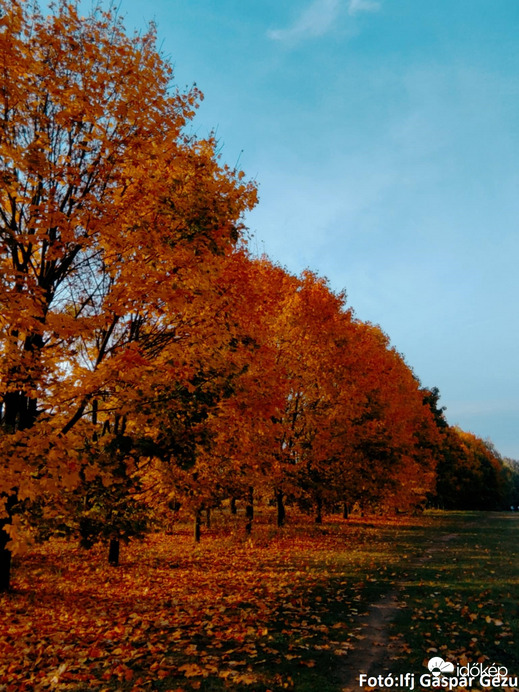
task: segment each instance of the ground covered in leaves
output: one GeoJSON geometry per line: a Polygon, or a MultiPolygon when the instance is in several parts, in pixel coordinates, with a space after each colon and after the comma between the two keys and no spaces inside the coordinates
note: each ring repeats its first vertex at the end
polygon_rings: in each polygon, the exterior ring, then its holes
{"type": "Polygon", "coordinates": [[[285,689],[328,692],[342,688],[350,654],[367,635],[361,621],[371,605],[392,589],[399,592],[399,607],[389,628],[391,644],[380,673],[405,671],[424,672],[424,662],[434,654],[455,662],[486,661],[508,666],[510,673],[519,674],[519,514],[433,513],[416,519],[331,521],[318,528],[294,522],[281,531],[259,524],[251,541],[223,526],[205,532],[201,544],[195,546],[187,528],[172,535],[154,535],[124,548],[119,568],[108,567],[105,549],[84,550],[58,539],[35,548],[15,561],[12,593],[0,597],[0,690],[7,692],[31,690],[252,690],[259,692],[285,689]]]}

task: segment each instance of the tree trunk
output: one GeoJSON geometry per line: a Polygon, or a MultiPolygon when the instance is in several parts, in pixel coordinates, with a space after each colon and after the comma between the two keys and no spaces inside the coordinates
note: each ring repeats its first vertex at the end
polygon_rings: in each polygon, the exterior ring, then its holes
{"type": "MultiPolygon", "coordinates": [[[[37,415],[37,400],[29,397],[23,392],[9,392],[4,395],[2,404],[0,421],[5,429],[12,432],[29,428],[34,425],[37,415]]],[[[17,487],[9,493],[5,493],[3,498],[7,497],[5,508],[8,516],[0,519],[0,592],[9,591],[12,559],[12,552],[6,547],[11,538],[5,529],[12,523],[13,509],[18,502],[17,487]]],[[[32,351],[41,347],[43,338],[39,335],[27,337],[24,347],[24,351],[32,351]]]]}
{"type": "Polygon", "coordinates": [[[7,497],[6,506],[7,517],[0,520],[0,592],[7,592],[10,587],[10,580],[12,557],[11,551],[6,547],[10,537],[5,528],[11,524],[13,514],[12,510],[17,502],[17,497],[15,493],[7,497]]]}
{"type": "Polygon", "coordinates": [[[251,485],[248,490],[247,502],[245,510],[247,522],[246,523],[245,528],[247,535],[250,535],[252,531],[252,524],[254,516],[254,490],[251,485]]]}
{"type": "Polygon", "coordinates": [[[284,526],[286,517],[286,513],[284,503],[283,501],[284,497],[283,491],[279,490],[276,493],[277,515],[277,526],[280,527],[284,526]]]}
{"type": "Polygon", "coordinates": [[[236,498],[234,497],[232,497],[230,503],[230,510],[232,515],[236,515],[237,513],[237,509],[236,498]]]}
{"type": "Polygon", "coordinates": [[[11,551],[6,548],[7,542],[9,541],[9,537],[4,528],[11,522],[8,518],[5,518],[0,521],[0,592],[8,592],[10,585],[11,559],[11,551]]]}
{"type": "Polygon", "coordinates": [[[346,519],[346,521],[349,517],[349,506],[347,502],[345,501],[343,504],[343,519],[346,519]]]}
{"type": "Polygon", "coordinates": [[[209,530],[211,527],[211,509],[209,508],[207,508],[205,512],[206,518],[206,526],[209,530]]]}
{"type": "Polygon", "coordinates": [[[119,564],[120,542],[118,538],[111,538],[109,546],[109,550],[108,561],[111,566],[117,567],[119,564]]]}
{"type": "Polygon", "coordinates": [[[318,524],[322,524],[323,519],[322,514],[322,498],[319,496],[316,501],[316,510],[315,523],[318,524]]]}
{"type": "Polygon", "coordinates": [[[194,528],[194,540],[197,544],[198,543],[200,542],[201,534],[201,510],[197,509],[195,513],[194,528]]]}

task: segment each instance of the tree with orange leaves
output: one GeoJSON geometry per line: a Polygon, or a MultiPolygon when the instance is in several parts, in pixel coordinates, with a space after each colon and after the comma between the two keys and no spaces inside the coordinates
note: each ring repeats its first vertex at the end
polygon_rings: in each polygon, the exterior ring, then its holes
{"type": "Polygon", "coordinates": [[[351,312],[345,308],[345,295],[333,293],[325,280],[305,271],[294,286],[289,288],[283,307],[274,323],[274,337],[278,352],[278,361],[283,370],[287,388],[285,404],[276,421],[276,441],[273,465],[281,476],[273,479],[278,510],[278,525],[284,522],[284,494],[291,494],[295,499],[307,494],[316,508],[317,521],[321,520],[322,504],[329,491],[333,461],[343,450],[336,433],[337,419],[349,416],[356,402],[351,390],[347,389],[340,357],[344,332],[351,319],[351,312]]]}
{"type": "Polygon", "coordinates": [[[446,428],[443,432],[435,499],[437,505],[445,509],[470,510],[495,510],[508,508],[508,498],[511,480],[501,457],[492,444],[471,433],[454,426],[446,428]]]}
{"type": "Polygon", "coordinates": [[[356,403],[349,415],[338,422],[338,432],[344,445],[342,454],[335,466],[335,487],[342,492],[344,502],[349,506],[397,508],[407,510],[421,505],[434,484],[434,472],[436,461],[433,444],[437,439],[437,431],[430,409],[426,404],[418,381],[399,353],[390,346],[387,336],[376,326],[352,320],[348,326],[343,343],[344,347],[342,355],[344,383],[356,403]]]}
{"type": "MultiPolygon", "coordinates": [[[[108,419],[102,403],[130,386],[125,373],[148,367],[166,344],[175,342],[192,316],[189,305],[211,284],[211,258],[232,248],[241,233],[241,213],[255,202],[255,189],[242,181],[242,174],[219,165],[213,139],[196,141],[183,132],[201,96],[196,89],[183,94],[171,88],[172,69],[156,50],[154,27],[141,36],[128,37],[114,13],[97,11],[81,18],[77,2],[58,1],[49,17],[20,0],[0,0],[0,279],[1,285],[0,348],[1,452],[0,493],[3,516],[0,526],[0,591],[9,587],[10,538],[16,542],[17,512],[24,500],[78,485],[88,460],[83,453],[84,440],[98,438],[100,422],[108,419]]],[[[174,370],[177,377],[186,375],[181,364],[174,370]]]]}
{"type": "MultiPolygon", "coordinates": [[[[278,299],[278,285],[274,283],[275,268],[266,260],[254,260],[242,249],[226,256],[219,264],[220,271],[214,274],[215,286],[211,299],[206,301],[203,313],[207,318],[204,334],[212,333],[211,346],[197,349],[204,358],[197,357],[194,347],[183,348],[183,357],[190,362],[193,376],[179,401],[179,386],[169,379],[154,388],[155,394],[160,390],[169,402],[166,409],[157,408],[158,398],[149,402],[155,421],[155,433],[163,429],[162,443],[173,438],[184,438],[189,450],[188,463],[178,463],[179,451],[161,456],[156,454],[143,461],[142,470],[146,469],[146,485],[153,494],[152,501],[158,514],[170,503],[179,503],[198,520],[202,509],[208,509],[229,498],[246,500],[250,508],[254,488],[263,487],[266,474],[271,476],[263,443],[281,404],[279,371],[276,366],[276,354],[266,340],[267,328],[278,299]]],[[[170,359],[173,345],[162,352],[161,359],[170,359]]]]}

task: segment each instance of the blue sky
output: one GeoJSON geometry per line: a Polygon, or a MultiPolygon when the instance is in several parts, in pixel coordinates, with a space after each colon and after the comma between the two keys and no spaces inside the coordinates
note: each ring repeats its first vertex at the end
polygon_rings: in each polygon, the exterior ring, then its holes
{"type": "Polygon", "coordinates": [[[246,219],[253,234],[252,247],[297,273],[307,267],[328,278],[334,290],[345,289],[358,318],[380,324],[424,385],[439,387],[449,422],[493,441],[501,454],[519,458],[519,368],[517,363],[519,279],[517,268],[519,245],[519,2],[515,0],[437,0],[428,3],[411,0],[192,0],[120,0],[127,29],[143,28],[151,20],[156,20],[161,48],[173,63],[178,86],[197,84],[206,96],[193,125],[200,137],[215,128],[225,162],[238,165],[259,184],[260,204],[246,219]]]}

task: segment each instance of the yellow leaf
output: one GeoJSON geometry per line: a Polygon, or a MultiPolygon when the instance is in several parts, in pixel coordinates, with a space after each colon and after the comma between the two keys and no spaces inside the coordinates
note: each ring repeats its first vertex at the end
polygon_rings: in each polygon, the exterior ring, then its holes
{"type": "Polygon", "coordinates": [[[203,668],[197,664],[192,663],[190,664],[185,664],[179,667],[179,671],[184,672],[185,677],[194,677],[198,676],[203,675],[203,668]]]}

